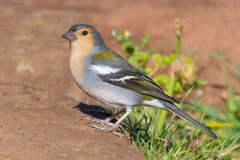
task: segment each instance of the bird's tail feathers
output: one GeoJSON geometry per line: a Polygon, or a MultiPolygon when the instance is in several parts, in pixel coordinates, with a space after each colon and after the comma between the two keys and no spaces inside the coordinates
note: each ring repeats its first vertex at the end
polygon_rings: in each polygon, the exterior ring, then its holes
{"type": "Polygon", "coordinates": [[[144,101],[143,104],[148,105],[159,108],[167,110],[177,115],[183,119],[189,122],[205,132],[210,136],[215,139],[217,139],[217,136],[209,129],[204,125],[200,123],[184,112],[179,108],[175,105],[174,104],[163,101],[156,99],[154,99],[150,101],[144,101]]]}

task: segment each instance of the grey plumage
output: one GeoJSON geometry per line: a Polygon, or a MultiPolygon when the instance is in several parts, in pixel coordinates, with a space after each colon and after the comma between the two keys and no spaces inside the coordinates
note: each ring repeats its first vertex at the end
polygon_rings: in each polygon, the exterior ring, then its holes
{"type": "MultiPolygon", "coordinates": [[[[91,96],[101,101],[111,107],[116,107],[126,109],[127,112],[110,128],[103,128],[103,130],[111,131],[118,126],[121,122],[131,111],[134,106],[139,105],[145,105],[167,110],[178,115],[180,117],[184,119],[201,129],[215,139],[218,137],[206,127],[185,113],[173,103],[179,103],[175,99],[165,94],[161,87],[156,84],[152,79],[145,75],[135,68],[119,55],[113,51],[107,48],[99,32],[94,28],[88,25],[83,24],[79,24],[71,27],[69,31],[62,36],[70,41],[71,47],[70,67],[75,80],[79,87],[85,92],[91,96]],[[84,30],[91,30],[91,33],[85,35],[84,30]],[[78,29],[83,33],[77,33],[78,29]]],[[[113,117],[104,120],[107,124],[113,117]]],[[[122,114],[123,110],[120,111],[122,114]]]]}

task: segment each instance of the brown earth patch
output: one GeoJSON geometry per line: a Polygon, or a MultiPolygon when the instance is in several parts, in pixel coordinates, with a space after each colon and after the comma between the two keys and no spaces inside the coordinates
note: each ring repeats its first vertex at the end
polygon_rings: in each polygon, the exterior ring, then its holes
{"type": "MultiPolygon", "coordinates": [[[[104,133],[90,127],[90,122],[81,119],[82,116],[88,116],[77,110],[78,102],[65,96],[60,95],[45,91],[24,86],[0,85],[0,159],[8,160],[16,160],[20,159],[29,160],[38,160],[42,159],[47,160],[79,160],[100,160],[127,159],[131,160],[134,159],[141,160],[146,159],[136,146],[130,145],[127,140],[111,133],[104,133]]],[[[88,110],[94,113],[93,107],[88,106],[88,110]]],[[[80,109],[87,109],[83,106],[79,106],[80,109]]]]}

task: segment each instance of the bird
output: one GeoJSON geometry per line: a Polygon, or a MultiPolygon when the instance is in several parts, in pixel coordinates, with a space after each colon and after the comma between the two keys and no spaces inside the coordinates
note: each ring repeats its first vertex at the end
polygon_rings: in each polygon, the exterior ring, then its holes
{"type": "Polygon", "coordinates": [[[166,110],[171,112],[194,125],[205,132],[212,138],[217,139],[217,136],[208,128],[184,112],[176,106],[179,102],[170,96],[167,95],[162,88],[158,85],[148,76],[142,73],[114,51],[107,47],[100,33],[92,26],[85,24],[75,24],[65,33],[61,36],[65,39],[69,41],[70,47],[70,56],[69,63],[71,72],[76,83],[80,89],[90,96],[102,102],[107,106],[111,108],[117,108],[121,110],[103,120],[93,120],[103,124],[111,124],[110,127],[99,128],[104,131],[112,131],[119,127],[121,122],[129,115],[135,106],[147,106],[166,110]],[[126,112],[117,121],[115,124],[109,122],[123,112],[126,112]]]}

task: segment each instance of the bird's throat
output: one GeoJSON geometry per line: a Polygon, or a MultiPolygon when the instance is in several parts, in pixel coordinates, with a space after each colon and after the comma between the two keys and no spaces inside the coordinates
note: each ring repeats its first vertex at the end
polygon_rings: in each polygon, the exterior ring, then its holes
{"type": "Polygon", "coordinates": [[[82,80],[81,77],[84,77],[84,68],[86,61],[86,59],[91,51],[93,47],[88,46],[88,44],[85,45],[77,43],[74,43],[78,41],[76,41],[71,43],[71,49],[70,62],[70,68],[73,76],[75,80],[78,84],[81,83],[82,80]]]}

